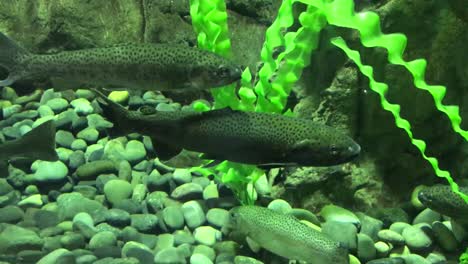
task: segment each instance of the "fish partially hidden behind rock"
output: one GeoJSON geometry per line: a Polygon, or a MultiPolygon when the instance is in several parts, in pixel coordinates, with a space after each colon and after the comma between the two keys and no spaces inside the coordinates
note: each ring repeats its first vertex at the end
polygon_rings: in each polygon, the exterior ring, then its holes
{"type": "Polygon", "coordinates": [[[229,234],[233,232],[238,236],[243,236],[255,242],[260,246],[280,256],[293,260],[300,260],[315,264],[345,264],[349,263],[348,251],[344,246],[318,231],[301,222],[293,216],[279,213],[264,207],[254,206],[239,206],[230,210],[230,219],[227,225],[223,229],[224,232],[229,234]]]}
{"type": "Polygon", "coordinates": [[[96,91],[100,96],[99,102],[105,117],[114,123],[115,128],[123,133],[130,133],[137,132],[151,137],[158,156],[161,160],[166,160],[176,155],[183,149],[204,153],[205,158],[219,161],[226,160],[266,167],[299,166],[329,166],[349,162],[360,154],[360,146],[349,137],[334,128],[305,119],[284,116],[270,113],[246,112],[227,109],[214,110],[205,112],[185,111],[144,113],[137,111],[128,111],[122,106],[110,100],[100,92],[96,91]]]}
{"type": "Polygon", "coordinates": [[[0,65],[10,71],[7,79],[0,81],[0,86],[8,86],[19,80],[50,80],[54,88],[58,90],[76,89],[86,87],[94,87],[119,90],[123,89],[134,90],[181,90],[206,89],[223,86],[240,80],[242,71],[241,67],[218,55],[204,50],[178,45],[150,44],[125,44],[106,47],[60,52],[53,54],[33,54],[15,44],[11,39],[0,33],[0,65]]]}
{"type": "MultiPolygon", "coordinates": [[[[434,186],[423,188],[418,194],[418,198],[423,205],[439,213],[450,217],[460,223],[468,224],[468,203],[463,200],[459,195],[452,191],[451,187],[447,185],[434,185],[434,186]]],[[[459,190],[464,193],[468,195],[468,188],[464,187],[460,187],[459,190]]]]}
{"type": "Polygon", "coordinates": [[[25,159],[30,160],[58,161],[58,156],[55,150],[55,139],[56,129],[52,120],[43,123],[30,131],[22,137],[18,139],[10,141],[7,141],[0,145],[0,177],[6,177],[8,174],[8,163],[9,161],[25,159]]]}

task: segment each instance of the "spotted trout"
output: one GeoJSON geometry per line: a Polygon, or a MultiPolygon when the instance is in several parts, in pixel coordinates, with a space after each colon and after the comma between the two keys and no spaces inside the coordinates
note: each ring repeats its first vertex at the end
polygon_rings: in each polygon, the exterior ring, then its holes
{"type": "Polygon", "coordinates": [[[1,177],[6,177],[5,173],[8,173],[8,161],[23,159],[36,160],[38,159],[48,161],[54,161],[58,160],[58,156],[55,150],[55,135],[56,129],[52,119],[38,126],[30,131],[22,137],[18,139],[10,141],[7,141],[0,145],[0,174],[5,174],[0,176],[1,177]]]}
{"type": "Polygon", "coordinates": [[[0,82],[0,86],[8,86],[19,80],[50,80],[55,89],[62,90],[90,87],[105,88],[111,90],[131,89],[142,90],[179,90],[206,89],[223,86],[239,80],[242,72],[241,67],[218,55],[204,50],[178,45],[150,44],[123,44],[106,47],[60,52],[52,54],[33,54],[20,47],[5,35],[0,32],[0,65],[9,71],[8,77],[0,82]]]}
{"type": "Polygon", "coordinates": [[[105,116],[122,133],[130,133],[137,132],[151,137],[153,142],[156,153],[160,159],[165,160],[175,156],[183,149],[204,153],[204,158],[219,161],[225,160],[266,167],[301,166],[329,166],[349,162],[360,154],[360,146],[349,137],[336,129],[310,120],[269,113],[247,112],[232,110],[228,108],[204,112],[184,111],[144,113],[139,111],[128,111],[122,106],[110,100],[105,96],[98,92],[100,96],[99,102],[105,116]]]}
{"type": "Polygon", "coordinates": [[[345,264],[349,263],[348,250],[341,244],[333,240],[326,235],[306,225],[291,215],[282,214],[264,207],[254,206],[239,206],[230,210],[230,218],[228,224],[223,228],[227,233],[234,232],[249,238],[265,249],[280,256],[293,260],[300,260],[316,264],[345,264]]]}
{"type": "MultiPolygon", "coordinates": [[[[461,223],[468,224],[468,205],[459,195],[452,191],[451,187],[447,185],[434,185],[434,186],[423,188],[418,194],[418,198],[422,204],[431,209],[439,213],[450,217],[461,223]]],[[[464,187],[460,187],[459,190],[464,193],[468,195],[468,188],[464,187]]]]}

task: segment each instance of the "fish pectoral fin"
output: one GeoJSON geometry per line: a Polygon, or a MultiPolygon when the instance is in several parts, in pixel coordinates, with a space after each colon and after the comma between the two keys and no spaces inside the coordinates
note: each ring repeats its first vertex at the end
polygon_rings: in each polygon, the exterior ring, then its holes
{"type": "Polygon", "coordinates": [[[58,77],[51,77],[50,80],[52,83],[54,89],[60,91],[62,91],[72,89],[78,89],[81,84],[75,81],[70,80],[66,80],[62,78],[58,77]]]}
{"type": "Polygon", "coordinates": [[[60,92],[63,98],[74,98],[75,96],[75,91],[71,90],[72,89],[68,89],[60,92]]]}
{"type": "Polygon", "coordinates": [[[217,166],[223,162],[225,161],[225,160],[218,157],[217,156],[212,154],[203,153],[200,155],[200,159],[205,160],[205,162],[209,162],[207,163],[206,163],[201,167],[206,168],[212,168],[217,166]]]}
{"type": "MultiPolygon", "coordinates": [[[[287,150],[283,151],[282,154],[282,158],[285,158],[290,157],[290,156],[301,152],[308,151],[308,150],[313,143],[310,139],[305,139],[294,143],[293,145],[287,148],[287,150]]],[[[289,163],[289,164],[285,166],[297,166],[297,164],[289,163]]]]}
{"type": "Polygon", "coordinates": [[[255,252],[257,252],[262,248],[260,244],[256,242],[256,241],[249,236],[247,236],[246,239],[246,241],[250,248],[255,252]]]}
{"type": "Polygon", "coordinates": [[[225,161],[223,160],[213,160],[213,161],[208,163],[208,164],[203,165],[203,168],[211,168],[215,167],[219,165],[223,162],[225,161]]]}
{"type": "Polygon", "coordinates": [[[198,167],[203,165],[205,161],[200,158],[200,154],[197,152],[190,151],[183,149],[180,153],[168,160],[162,163],[171,167],[178,168],[185,168],[198,167]]]}
{"type": "Polygon", "coordinates": [[[183,149],[169,144],[168,144],[153,137],[151,137],[153,145],[154,151],[155,151],[158,158],[162,161],[166,161],[178,155],[182,150],[183,149]]]}
{"type": "Polygon", "coordinates": [[[201,159],[210,160],[216,160],[219,158],[215,156],[216,155],[206,153],[202,153],[200,157],[201,159]]]}
{"type": "Polygon", "coordinates": [[[311,140],[309,139],[306,139],[299,141],[295,143],[292,147],[293,150],[298,150],[306,148],[311,145],[311,140]]]}

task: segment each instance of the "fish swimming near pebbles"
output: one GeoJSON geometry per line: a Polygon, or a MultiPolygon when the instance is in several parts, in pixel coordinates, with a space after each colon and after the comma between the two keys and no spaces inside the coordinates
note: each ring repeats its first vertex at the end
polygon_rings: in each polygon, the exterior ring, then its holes
{"type": "Polygon", "coordinates": [[[111,90],[133,89],[138,90],[153,90],[164,91],[173,90],[177,91],[206,89],[223,86],[240,80],[242,71],[240,66],[214,53],[196,48],[179,45],[153,44],[125,44],[72,51],[64,51],[52,54],[33,54],[20,47],[5,35],[0,32],[0,65],[9,71],[8,77],[4,80],[0,80],[0,86],[8,86],[20,80],[50,80],[54,88],[58,90],[76,89],[84,87],[105,88],[111,90]]]}
{"type": "Polygon", "coordinates": [[[5,177],[8,173],[8,163],[9,161],[25,159],[31,160],[58,161],[58,156],[55,150],[55,139],[56,129],[53,120],[50,120],[41,124],[27,133],[22,137],[18,139],[10,141],[7,141],[0,145],[0,173],[5,177]]]}
{"type": "MultiPolygon", "coordinates": [[[[459,195],[452,191],[451,187],[447,185],[434,185],[434,186],[423,188],[418,194],[418,198],[423,205],[439,213],[450,217],[461,223],[468,224],[468,204],[459,195]]],[[[459,190],[464,193],[468,194],[468,187],[460,187],[459,190]]]]}
{"type": "Polygon", "coordinates": [[[262,247],[280,256],[293,260],[300,260],[315,264],[345,264],[349,263],[348,250],[341,244],[333,240],[326,235],[302,223],[296,218],[290,215],[284,214],[259,206],[239,206],[230,210],[230,218],[226,226],[223,227],[224,233],[232,234],[233,231],[238,235],[243,236],[252,240],[262,247]]]}
{"type": "Polygon", "coordinates": [[[124,133],[130,133],[137,132],[151,137],[156,153],[161,160],[167,160],[177,155],[182,149],[204,153],[204,158],[219,161],[226,160],[265,167],[302,166],[331,166],[351,161],[360,154],[360,146],[348,136],[334,128],[314,122],[310,120],[269,113],[247,112],[232,110],[228,108],[204,112],[186,111],[163,112],[157,111],[128,111],[122,106],[110,100],[100,92],[96,91],[100,96],[99,102],[105,117],[110,121],[114,123],[114,127],[124,133]]]}

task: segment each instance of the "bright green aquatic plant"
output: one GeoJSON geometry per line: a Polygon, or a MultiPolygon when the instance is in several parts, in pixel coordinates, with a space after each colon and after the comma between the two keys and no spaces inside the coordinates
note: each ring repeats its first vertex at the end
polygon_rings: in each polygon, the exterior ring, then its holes
{"type": "MultiPolygon", "coordinates": [[[[382,47],[388,51],[388,61],[392,64],[400,65],[406,68],[413,77],[415,87],[428,91],[433,97],[437,109],[448,116],[455,131],[468,141],[468,132],[461,129],[461,119],[458,106],[447,106],[442,103],[446,90],[444,86],[428,85],[424,80],[426,61],[422,59],[406,62],[402,57],[406,44],[406,37],[402,34],[382,34],[378,15],[372,12],[355,13],[353,0],[284,0],[273,23],[266,31],[265,42],[261,52],[262,66],[258,73],[259,80],[254,86],[251,82],[252,78],[249,69],[245,70],[242,76],[241,86],[237,93],[234,86],[213,90],[214,108],[228,107],[246,111],[284,112],[287,98],[295,82],[300,78],[302,71],[310,62],[311,52],[316,48],[321,30],[328,24],[339,27],[357,29],[361,37],[361,43],[366,47],[382,47]],[[285,33],[294,21],[292,7],[296,1],[307,5],[307,10],[300,14],[299,19],[301,26],[296,32],[285,33]],[[274,58],[275,50],[283,47],[284,51],[274,58]]],[[[194,28],[198,35],[199,46],[226,56],[231,55],[228,33],[226,8],[223,0],[192,0],[190,9],[194,28]]],[[[400,105],[388,103],[385,96],[389,86],[374,80],[372,67],[361,64],[359,53],[348,48],[343,38],[333,38],[332,43],[343,50],[349,58],[357,64],[360,70],[370,81],[370,88],[380,95],[382,107],[393,114],[396,126],[405,130],[413,143],[420,151],[422,155],[432,166],[437,176],[445,178],[455,192],[468,202],[468,196],[460,192],[458,186],[453,180],[449,172],[439,168],[437,159],[426,155],[426,142],[413,137],[410,123],[399,115],[400,105]]],[[[221,181],[226,182],[232,187],[244,203],[252,203],[251,199],[244,199],[247,183],[256,179],[262,174],[255,167],[224,162],[215,169],[221,173],[221,181]]],[[[205,104],[197,103],[194,107],[201,111],[210,109],[205,104]]],[[[213,170],[194,168],[204,174],[213,173],[213,170]]]]}
{"type": "MultiPolygon", "coordinates": [[[[197,41],[199,47],[213,52],[225,57],[232,57],[231,46],[228,29],[226,7],[224,1],[200,0],[190,1],[190,13],[192,17],[192,24],[194,29],[197,33],[197,41]]],[[[237,108],[238,102],[235,95],[235,85],[230,85],[219,89],[212,90],[212,94],[214,99],[214,106],[217,108],[223,108],[228,106],[232,108],[237,108]]],[[[201,105],[197,105],[197,108],[201,109],[205,108],[201,105]]]]}
{"type": "Polygon", "coordinates": [[[388,89],[388,85],[384,83],[376,81],[373,76],[373,68],[370,66],[362,64],[359,52],[350,49],[346,44],[342,38],[336,38],[331,41],[334,45],[342,49],[346,54],[358,67],[365,76],[369,78],[369,87],[374,91],[379,94],[382,106],[384,110],[391,112],[394,117],[396,126],[404,130],[410,139],[412,144],[418,148],[421,154],[432,166],[437,176],[445,178],[449,183],[453,191],[460,195],[464,200],[468,202],[468,196],[460,191],[458,185],[453,180],[448,171],[439,168],[437,159],[433,157],[427,156],[425,152],[426,148],[426,144],[423,140],[414,138],[409,121],[401,117],[400,112],[400,106],[397,104],[393,104],[388,101],[385,96],[388,89]]]}
{"type": "MultiPolygon", "coordinates": [[[[283,112],[286,104],[287,98],[295,82],[300,78],[303,68],[309,64],[312,50],[317,48],[320,30],[326,25],[325,20],[315,7],[310,6],[307,10],[300,15],[299,20],[302,26],[295,32],[284,33],[294,22],[292,11],[294,0],[285,0],[280,7],[276,18],[270,27],[266,30],[265,41],[261,53],[261,59],[263,64],[258,73],[259,80],[253,87],[251,74],[248,68],[242,74],[241,86],[237,93],[230,86],[212,90],[214,101],[214,108],[220,108],[228,106],[234,109],[264,112],[283,112]],[[285,51],[280,53],[275,59],[273,55],[275,50],[284,47],[285,51]]],[[[192,17],[193,26],[198,35],[198,43],[200,48],[206,49],[227,57],[231,56],[230,45],[228,34],[226,7],[223,0],[192,0],[190,12],[192,17]]],[[[208,110],[205,106],[196,103],[195,107],[200,110],[208,110]]]]}
{"type": "Polygon", "coordinates": [[[465,252],[460,255],[459,259],[459,263],[462,264],[468,264],[468,247],[465,252]]]}
{"type": "MultiPolygon", "coordinates": [[[[317,7],[324,11],[327,21],[332,25],[342,27],[351,28],[359,31],[361,43],[366,47],[381,47],[387,50],[389,63],[402,66],[408,70],[413,77],[413,83],[416,88],[428,91],[432,96],[434,100],[436,108],[447,116],[451,122],[453,130],[460,135],[466,140],[468,140],[468,131],[463,130],[460,126],[462,120],[460,115],[458,106],[450,105],[444,105],[442,102],[446,92],[446,87],[439,85],[429,85],[424,81],[425,70],[427,63],[425,59],[418,59],[408,62],[404,60],[402,56],[406,47],[407,39],[405,35],[397,33],[393,34],[383,34],[380,27],[380,21],[379,17],[376,13],[370,12],[354,13],[354,3],[350,0],[320,1],[309,0],[311,1],[304,1],[317,7]]],[[[426,155],[426,143],[422,140],[414,138],[411,129],[410,123],[399,115],[400,110],[400,106],[396,104],[391,104],[385,99],[385,95],[388,89],[388,85],[374,81],[373,75],[373,69],[369,66],[363,65],[360,61],[360,56],[358,52],[350,50],[342,38],[333,38],[332,43],[343,50],[349,58],[357,64],[360,70],[370,80],[369,87],[380,95],[382,107],[394,116],[396,126],[406,131],[413,145],[417,147],[421,154],[431,165],[436,175],[446,179],[453,191],[459,195],[468,203],[468,195],[459,191],[459,187],[455,182],[448,171],[439,168],[437,159],[426,155]]]]}
{"type": "MultiPolygon", "coordinates": [[[[280,7],[276,18],[270,27],[266,30],[265,42],[261,52],[261,59],[263,64],[258,73],[258,80],[257,84],[252,84],[252,76],[248,68],[242,73],[241,86],[236,93],[235,85],[213,90],[214,108],[220,108],[228,106],[234,109],[246,111],[270,112],[283,113],[286,104],[287,98],[295,82],[300,78],[303,68],[309,64],[312,50],[317,48],[320,30],[326,25],[324,18],[318,12],[317,8],[311,6],[299,16],[299,20],[302,26],[295,32],[284,33],[294,22],[292,7],[294,0],[285,0],[280,7]],[[284,51],[274,58],[274,51],[284,47],[284,51]]],[[[198,43],[200,48],[209,50],[225,56],[231,55],[228,33],[226,9],[224,0],[192,0],[190,12],[192,17],[193,26],[198,35],[198,43]]],[[[244,165],[225,161],[211,170],[199,167],[192,169],[205,175],[212,174],[217,175],[220,181],[226,184],[235,192],[243,204],[253,204],[253,199],[247,193],[247,185],[256,181],[264,172],[254,166],[244,165]]],[[[201,103],[195,103],[195,109],[202,111],[209,110],[209,107],[201,103]]],[[[288,110],[285,114],[292,114],[288,110]]]]}
{"type": "MultiPolygon", "coordinates": [[[[192,0],[190,3],[190,13],[192,17],[192,24],[194,29],[197,33],[197,39],[199,47],[216,53],[226,57],[231,57],[231,45],[228,33],[227,14],[224,0],[215,1],[209,0],[192,0]]],[[[247,186],[249,182],[255,181],[259,170],[252,166],[248,166],[237,164],[233,164],[225,161],[214,168],[195,167],[191,169],[206,176],[213,175],[221,182],[227,185],[237,196],[243,204],[252,204],[253,202],[247,193],[247,186]]],[[[214,108],[221,108],[229,106],[233,109],[238,109],[240,104],[237,96],[235,92],[235,84],[217,89],[211,91],[214,99],[214,108]]],[[[209,106],[197,101],[194,105],[195,109],[201,111],[206,111],[210,109],[209,106]]],[[[242,75],[242,81],[246,78],[246,71],[242,75]]]]}

